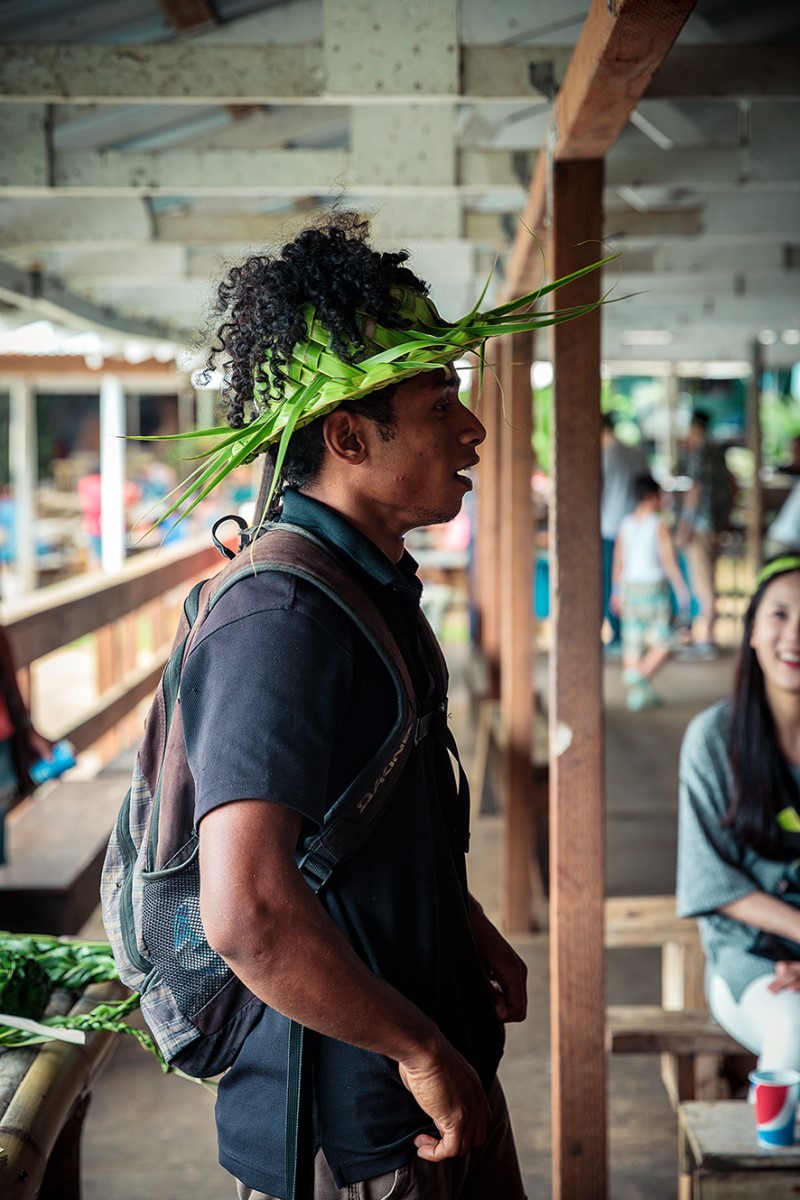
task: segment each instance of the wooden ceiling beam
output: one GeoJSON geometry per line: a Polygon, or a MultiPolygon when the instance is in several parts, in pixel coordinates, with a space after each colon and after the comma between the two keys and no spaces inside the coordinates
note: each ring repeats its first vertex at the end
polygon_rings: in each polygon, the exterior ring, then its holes
{"type": "MultiPolygon", "coordinates": [[[[437,103],[515,102],[543,106],[556,91],[563,89],[573,57],[569,46],[531,46],[461,45],[458,85],[444,88],[436,61],[419,80],[420,86],[412,92],[399,81],[332,80],[321,44],[309,41],[277,45],[212,44],[203,41],[203,29],[194,38],[148,44],[0,43],[0,102],[120,104],[129,103],[264,105],[268,104],[338,105],[412,99],[416,104],[434,96],[437,103]]],[[[647,79],[645,93],[650,100],[797,99],[800,88],[796,44],[678,46],[656,73],[647,79]]],[[[673,5],[662,5],[661,19],[671,19],[673,5]]],[[[600,6],[610,22],[621,18],[622,3],[615,17],[606,14],[606,4],[600,6]]],[[[614,66],[625,74],[627,60],[621,56],[614,66]]]]}
{"type": "Polygon", "coordinates": [[[644,94],[695,5],[697,0],[674,0],[668,5],[654,5],[648,0],[621,0],[613,14],[605,0],[593,0],[556,104],[556,159],[592,159],[604,156],[625,126],[633,109],[644,94]]]}
{"type": "Polygon", "coordinates": [[[768,45],[684,45],[677,48],[657,71],[647,89],[647,99],[671,99],[675,100],[704,99],[763,98],[782,99],[796,98],[800,76],[800,49],[795,43],[768,45]]]}
{"type": "Polygon", "coordinates": [[[549,142],[539,155],[520,226],[507,265],[507,284],[510,294],[520,294],[536,287],[541,271],[541,254],[529,230],[541,240],[547,225],[549,160],[602,159],[621,132],[696,4],[696,0],[674,0],[672,4],[655,6],[648,0],[619,0],[612,6],[605,0],[593,0],[557,97],[551,117],[549,142]]]}
{"type": "Polygon", "coordinates": [[[37,312],[43,317],[58,321],[63,321],[77,328],[98,329],[133,337],[163,341],[186,340],[191,333],[177,327],[166,326],[156,321],[134,318],[97,305],[65,287],[58,279],[54,279],[39,271],[25,271],[6,263],[0,263],[0,301],[37,312]]]}

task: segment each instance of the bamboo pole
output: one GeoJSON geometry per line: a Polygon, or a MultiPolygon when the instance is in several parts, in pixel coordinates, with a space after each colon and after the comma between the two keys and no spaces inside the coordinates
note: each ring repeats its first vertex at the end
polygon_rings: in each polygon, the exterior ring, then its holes
{"type": "MultiPolygon", "coordinates": [[[[86,1098],[93,1082],[123,1035],[97,1031],[87,1033],[84,1046],[55,1041],[44,1044],[37,1052],[0,1119],[0,1143],[5,1153],[3,1176],[10,1191],[1,1193],[23,1200],[34,1200],[39,1194],[48,1161],[61,1135],[77,1110],[79,1119],[71,1124],[70,1133],[76,1143],[74,1155],[65,1154],[65,1162],[74,1165],[79,1161],[78,1145],[86,1098]]],[[[71,1013],[86,1012],[103,1000],[119,998],[125,993],[121,984],[92,985],[87,991],[86,997],[77,1002],[71,1013]]],[[[77,1179],[59,1180],[60,1195],[78,1194],[71,1189],[79,1184],[77,1179]]]]}

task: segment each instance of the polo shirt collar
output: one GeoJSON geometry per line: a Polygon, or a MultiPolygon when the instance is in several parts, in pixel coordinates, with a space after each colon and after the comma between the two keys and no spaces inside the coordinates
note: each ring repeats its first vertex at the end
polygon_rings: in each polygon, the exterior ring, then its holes
{"type": "Polygon", "coordinates": [[[422,586],[417,576],[418,564],[406,550],[397,565],[380,551],[374,543],[331,507],[302,493],[286,488],[283,497],[282,520],[300,526],[334,546],[342,555],[368,574],[378,585],[393,587],[412,594],[418,602],[422,586]]]}

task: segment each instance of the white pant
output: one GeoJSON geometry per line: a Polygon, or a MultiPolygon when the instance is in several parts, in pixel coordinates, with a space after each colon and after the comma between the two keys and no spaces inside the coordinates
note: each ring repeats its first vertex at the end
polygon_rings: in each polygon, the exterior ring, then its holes
{"type": "Polygon", "coordinates": [[[761,976],[748,985],[737,1003],[724,979],[713,974],[709,987],[709,1008],[720,1025],[745,1047],[759,1056],[759,1069],[800,1069],[800,993],[791,991],[771,992],[768,987],[775,975],[761,976]]]}

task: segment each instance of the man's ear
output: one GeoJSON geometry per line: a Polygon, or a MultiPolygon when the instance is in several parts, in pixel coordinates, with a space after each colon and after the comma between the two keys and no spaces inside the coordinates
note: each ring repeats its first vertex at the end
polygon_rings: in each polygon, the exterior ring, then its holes
{"type": "Polygon", "coordinates": [[[367,446],[363,431],[364,418],[343,408],[337,408],[323,420],[323,434],[327,450],[338,460],[352,464],[362,463],[367,456],[367,446]]]}

